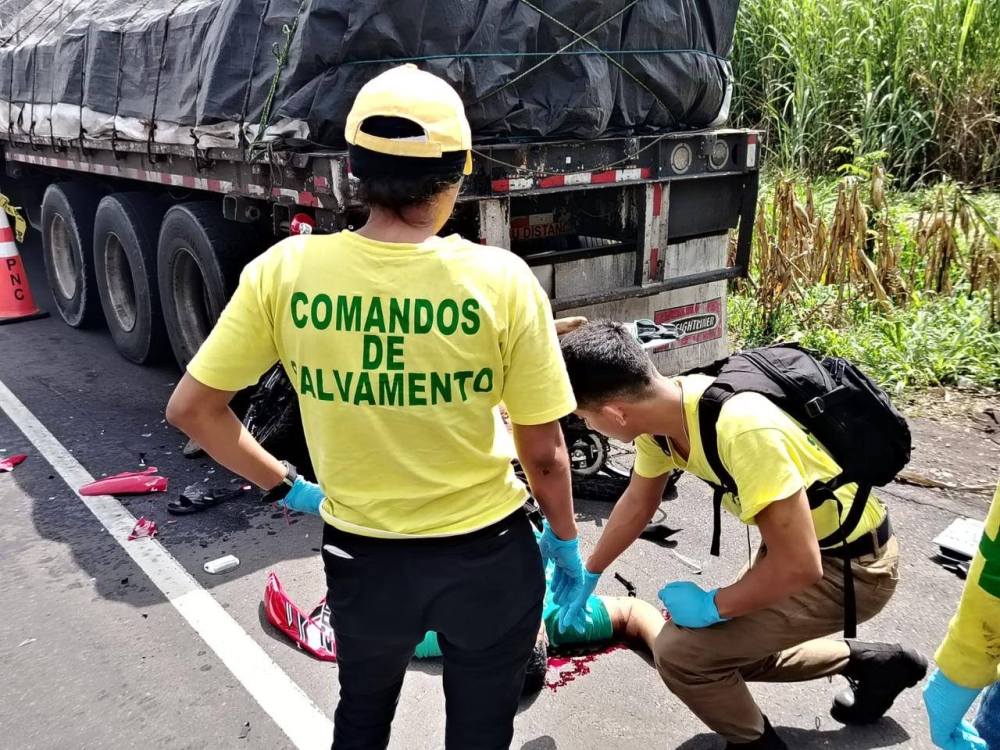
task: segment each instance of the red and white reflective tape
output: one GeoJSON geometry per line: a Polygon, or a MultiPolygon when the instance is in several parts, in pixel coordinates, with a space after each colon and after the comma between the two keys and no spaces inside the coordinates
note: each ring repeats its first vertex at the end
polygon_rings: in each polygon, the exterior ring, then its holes
{"type": "Polygon", "coordinates": [[[652,174],[652,170],[648,168],[631,168],[596,172],[587,172],[562,175],[554,175],[538,178],[519,178],[499,179],[492,182],[493,193],[503,193],[521,191],[533,189],[546,189],[580,185],[608,184],[635,181],[649,179],[652,174]]]}
{"type": "Polygon", "coordinates": [[[756,134],[750,134],[747,139],[746,166],[748,169],[752,169],[756,167],[757,161],[758,140],[756,134]]]}
{"type": "MultiPolygon", "coordinates": [[[[239,192],[231,181],[123,167],[112,166],[76,160],[54,158],[13,151],[6,154],[8,159],[38,166],[91,173],[196,190],[226,194],[239,192]]],[[[261,185],[249,184],[243,187],[249,195],[260,198],[289,199],[298,205],[313,207],[324,207],[320,197],[310,192],[281,188],[269,189],[261,185]]],[[[315,178],[318,186],[320,178],[315,178]]]]}

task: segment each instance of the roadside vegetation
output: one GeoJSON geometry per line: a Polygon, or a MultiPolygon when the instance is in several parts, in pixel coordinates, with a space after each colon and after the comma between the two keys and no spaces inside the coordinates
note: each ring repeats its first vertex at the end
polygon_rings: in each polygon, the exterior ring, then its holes
{"type": "Polygon", "coordinates": [[[738,85],[734,106],[735,123],[764,131],[766,180],[758,209],[752,278],[735,283],[729,313],[734,346],[743,347],[793,339],[822,352],[850,357],[894,391],[937,385],[1000,387],[1000,78],[1000,0],[889,0],[876,4],[844,0],[763,0],[741,4],[734,63],[738,85]]]}

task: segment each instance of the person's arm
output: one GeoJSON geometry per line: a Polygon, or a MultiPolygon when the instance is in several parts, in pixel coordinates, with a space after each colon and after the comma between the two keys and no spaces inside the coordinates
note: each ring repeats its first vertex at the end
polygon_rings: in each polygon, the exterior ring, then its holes
{"type": "Polygon", "coordinates": [[[570,317],[555,319],[554,324],[558,336],[564,335],[575,330],[588,322],[587,318],[579,316],[570,317]]]}
{"type": "Polygon", "coordinates": [[[669,474],[664,474],[654,478],[648,478],[634,473],[627,488],[615,505],[600,538],[587,561],[586,568],[591,573],[601,574],[627,549],[634,543],[654,515],[661,502],[669,474]]]}
{"type": "Polygon", "coordinates": [[[502,402],[512,423],[516,452],[553,533],[563,542],[576,539],[569,459],[558,421],[577,408],[559,346],[556,327],[549,302],[537,279],[523,261],[511,259],[511,289],[507,298],[505,327],[501,344],[504,367],[502,402]]]}
{"type": "Polygon", "coordinates": [[[570,468],[568,456],[561,428],[557,420],[538,425],[527,425],[513,424],[513,434],[517,455],[528,479],[530,488],[553,532],[562,540],[576,539],[578,532],[573,509],[570,468]]]}
{"type": "Polygon", "coordinates": [[[165,409],[168,422],[192,438],[219,464],[252,482],[262,489],[269,490],[278,485],[285,476],[285,467],[279,460],[264,449],[245,428],[228,405],[236,392],[215,389],[201,383],[189,374],[184,374],[165,409]]]}
{"type": "Polygon", "coordinates": [[[820,580],[823,575],[822,562],[806,493],[802,488],[793,495],[769,504],[755,516],[767,554],[736,583],[717,591],[715,601],[719,616],[726,619],[759,611],[775,604],[799,592],[820,580]]]}
{"type": "Polygon", "coordinates": [[[283,261],[283,249],[289,246],[287,240],[252,261],[243,269],[238,287],[208,337],[192,360],[170,399],[166,412],[167,420],[191,437],[217,462],[264,489],[274,488],[285,477],[285,471],[279,461],[262,448],[244,428],[228,406],[235,393],[255,383],[279,359],[274,337],[274,301],[268,293],[275,266],[283,261]]]}

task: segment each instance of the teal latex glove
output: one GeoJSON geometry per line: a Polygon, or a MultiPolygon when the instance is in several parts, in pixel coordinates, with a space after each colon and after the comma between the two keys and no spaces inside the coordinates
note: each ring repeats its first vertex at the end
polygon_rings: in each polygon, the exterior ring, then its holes
{"type": "Polygon", "coordinates": [[[551,587],[554,602],[560,606],[576,598],[583,584],[584,565],[580,557],[578,539],[566,540],[558,539],[546,520],[543,524],[543,532],[538,544],[544,561],[553,560],[554,566],[551,587]]]}
{"type": "Polygon", "coordinates": [[[319,486],[298,476],[286,497],[277,502],[277,506],[291,510],[316,515],[320,514],[319,508],[325,499],[325,494],[319,486]]]}
{"type": "Polygon", "coordinates": [[[691,628],[702,628],[726,621],[727,618],[720,617],[715,601],[716,589],[707,592],[692,582],[682,581],[667,584],[659,593],[659,598],[675,623],[680,626],[691,628]]]}
{"type": "Polygon", "coordinates": [[[585,626],[590,620],[590,613],[587,603],[594,591],[601,576],[601,573],[592,573],[584,568],[583,582],[575,597],[560,609],[558,617],[558,627],[561,633],[565,633],[571,628],[582,635],[585,631],[585,626]]]}
{"type": "Polygon", "coordinates": [[[924,687],[923,696],[930,721],[931,737],[935,745],[946,750],[987,750],[987,744],[970,724],[963,719],[981,690],[961,687],[948,679],[940,669],[936,669],[924,687]]]}

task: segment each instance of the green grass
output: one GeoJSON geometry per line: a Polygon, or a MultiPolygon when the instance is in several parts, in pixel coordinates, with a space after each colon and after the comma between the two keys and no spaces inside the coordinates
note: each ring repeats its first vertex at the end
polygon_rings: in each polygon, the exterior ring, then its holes
{"type": "Polygon", "coordinates": [[[1000,332],[990,328],[988,299],[981,293],[969,295],[960,290],[951,295],[915,294],[906,308],[895,308],[888,314],[871,304],[856,300],[850,305],[846,319],[838,325],[826,322],[825,312],[834,304],[835,290],[827,287],[816,287],[808,293],[800,305],[784,307],[778,316],[772,316],[770,329],[765,330],[761,325],[759,309],[751,298],[734,295],[729,300],[729,316],[733,347],[744,348],[793,339],[821,353],[846,357],[892,391],[899,393],[906,389],[957,384],[963,378],[983,387],[1000,387],[1000,332]]]}
{"type": "Polygon", "coordinates": [[[888,168],[906,185],[934,180],[943,175],[971,184],[1000,184],[1000,0],[745,0],[740,7],[733,60],[736,82],[732,120],[740,125],[764,129],[770,162],[781,169],[823,174],[858,156],[885,151],[888,168]]]}

